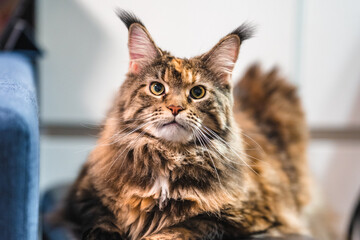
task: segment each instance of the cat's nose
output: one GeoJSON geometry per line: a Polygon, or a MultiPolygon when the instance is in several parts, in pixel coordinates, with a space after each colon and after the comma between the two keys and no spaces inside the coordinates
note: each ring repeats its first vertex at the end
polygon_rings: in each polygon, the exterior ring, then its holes
{"type": "Polygon", "coordinates": [[[179,112],[185,109],[182,108],[184,107],[178,106],[170,105],[166,107],[171,110],[171,111],[174,116],[178,115],[179,112]]]}

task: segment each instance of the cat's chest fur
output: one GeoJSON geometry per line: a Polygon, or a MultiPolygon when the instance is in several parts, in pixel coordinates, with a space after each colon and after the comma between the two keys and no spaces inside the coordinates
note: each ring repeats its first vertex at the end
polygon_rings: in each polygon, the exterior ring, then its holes
{"type": "Polygon", "coordinates": [[[195,203],[192,201],[186,200],[187,196],[184,194],[181,199],[175,199],[176,195],[171,187],[171,182],[168,177],[159,174],[154,181],[146,188],[131,195],[128,195],[128,198],[122,199],[122,205],[120,213],[118,217],[120,221],[120,225],[124,232],[129,232],[130,236],[135,239],[142,235],[146,235],[150,233],[179,222],[191,216],[195,216],[199,212],[190,210],[195,203]],[[183,203],[187,201],[189,205],[186,207],[183,203]],[[147,228],[143,226],[147,224],[147,228]]]}
{"type": "Polygon", "coordinates": [[[162,210],[167,204],[168,200],[170,196],[169,191],[169,181],[167,177],[161,175],[159,176],[158,176],[150,190],[145,194],[148,195],[149,195],[157,201],[160,210],[162,210]]]}
{"type": "MultiPolygon", "coordinates": [[[[128,154],[120,161],[107,169],[103,168],[105,176],[109,170],[109,176],[117,177],[109,181],[104,180],[99,188],[103,187],[103,192],[109,193],[102,199],[104,203],[114,214],[118,226],[123,232],[127,232],[134,238],[147,232],[152,232],[167,226],[175,224],[189,218],[205,212],[219,212],[224,204],[233,201],[234,197],[229,195],[228,187],[223,186],[226,182],[219,183],[219,177],[228,172],[223,166],[217,164],[217,168],[222,171],[217,175],[211,162],[217,155],[205,154],[194,148],[181,151],[168,148],[163,148],[148,141],[142,145],[139,141],[131,154],[128,154]],[[137,168],[131,168],[132,164],[137,168]],[[144,229],[144,225],[149,226],[144,229]]],[[[93,170],[99,161],[94,161],[93,170]]]]}

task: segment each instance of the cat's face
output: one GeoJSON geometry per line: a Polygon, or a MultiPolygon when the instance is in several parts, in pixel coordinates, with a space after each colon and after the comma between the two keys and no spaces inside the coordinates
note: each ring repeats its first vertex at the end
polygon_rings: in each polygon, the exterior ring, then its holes
{"type": "Polygon", "coordinates": [[[149,124],[145,128],[147,132],[156,137],[169,141],[184,143],[193,140],[195,134],[206,134],[209,128],[218,133],[225,129],[232,105],[231,102],[231,87],[229,82],[221,82],[204,66],[200,59],[180,59],[167,56],[150,66],[142,73],[140,73],[130,79],[128,91],[132,92],[131,109],[126,116],[130,119],[143,119],[139,124],[149,124]]]}
{"type": "Polygon", "coordinates": [[[206,136],[211,138],[226,131],[230,121],[232,108],[232,98],[231,75],[233,68],[238,56],[241,41],[248,37],[243,29],[237,29],[240,33],[233,33],[226,36],[210,51],[200,56],[189,59],[181,59],[173,56],[157,47],[142,23],[131,15],[124,13],[120,16],[129,29],[129,44],[130,62],[128,76],[121,89],[121,96],[125,110],[122,116],[122,121],[133,125],[130,128],[169,142],[186,143],[195,140],[201,142],[206,136]]]}

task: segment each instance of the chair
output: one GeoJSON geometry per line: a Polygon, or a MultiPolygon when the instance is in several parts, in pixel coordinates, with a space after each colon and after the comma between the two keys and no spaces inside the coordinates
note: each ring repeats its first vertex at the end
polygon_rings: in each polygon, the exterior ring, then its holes
{"type": "Polygon", "coordinates": [[[9,240],[33,240],[37,239],[38,230],[39,180],[39,138],[38,111],[33,64],[30,58],[23,54],[14,52],[0,52],[0,239],[9,240]]]}

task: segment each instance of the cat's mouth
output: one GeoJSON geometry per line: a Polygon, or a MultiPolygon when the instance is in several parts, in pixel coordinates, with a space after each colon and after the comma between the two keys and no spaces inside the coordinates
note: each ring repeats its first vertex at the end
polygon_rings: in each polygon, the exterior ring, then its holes
{"type": "Polygon", "coordinates": [[[171,127],[179,127],[185,129],[185,127],[179,123],[174,119],[173,121],[163,124],[162,127],[168,126],[171,127]]]}
{"type": "Polygon", "coordinates": [[[185,127],[185,126],[174,119],[170,121],[162,124],[159,127],[158,126],[154,132],[154,136],[173,142],[180,142],[184,143],[189,141],[190,139],[191,141],[191,135],[188,128],[185,127]]]}

